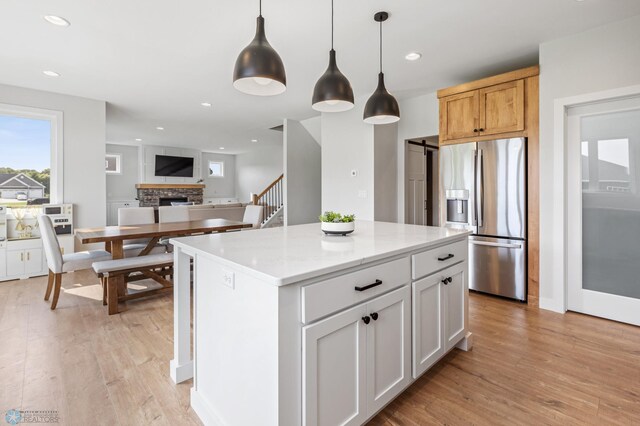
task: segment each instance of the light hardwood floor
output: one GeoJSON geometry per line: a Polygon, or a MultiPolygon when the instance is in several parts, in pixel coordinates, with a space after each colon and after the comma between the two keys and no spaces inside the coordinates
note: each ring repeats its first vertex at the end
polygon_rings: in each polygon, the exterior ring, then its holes
{"type": "MultiPolygon", "coordinates": [[[[640,328],[576,314],[561,315],[481,295],[472,295],[470,304],[471,328],[475,337],[475,348],[467,353],[455,350],[371,421],[370,425],[491,424],[640,424],[640,328]]],[[[0,348],[0,414],[13,407],[28,410],[58,410],[63,425],[136,425],[157,424],[178,425],[201,424],[189,406],[190,381],[175,387],[168,376],[168,363],[172,353],[172,303],[170,295],[130,302],[130,308],[118,315],[108,316],[100,301],[101,290],[94,274],[86,272],[64,275],[58,310],[52,312],[43,300],[46,278],[0,283],[0,333],[4,340],[0,348]]]]}

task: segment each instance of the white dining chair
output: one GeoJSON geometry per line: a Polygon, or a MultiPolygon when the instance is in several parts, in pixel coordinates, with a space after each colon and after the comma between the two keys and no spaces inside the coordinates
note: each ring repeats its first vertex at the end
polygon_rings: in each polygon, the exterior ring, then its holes
{"type": "MultiPolygon", "coordinates": [[[[128,208],[122,208],[118,209],[118,226],[120,226],[154,224],[155,220],[154,207],[132,207],[128,208]]],[[[125,257],[134,257],[139,255],[142,250],[146,247],[150,239],[146,238],[139,239],[125,240],[123,248],[125,257]]],[[[159,244],[153,248],[149,254],[158,254],[166,251],[165,246],[159,244]]]]}
{"type": "Polygon", "coordinates": [[[182,222],[186,222],[190,220],[189,211],[189,207],[186,205],[182,205],[178,206],[161,206],[158,211],[159,215],[159,223],[167,223],[182,222]]]}
{"type": "Polygon", "coordinates": [[[53,288],[53,299],[51,305],[51,310],[56,309],[61,287],[62,274],[67,272],[87,269],[91,269],[94,262],[103,261],[112,259],[111,254],[103,250],[96,250],[79,252],[62,255],[60,245],[50,216],[40,215],[38,221],[45,255],[49,271],[48,282],[44,298],[45,301],[48,301],[53,288]]]}
{"type": "MultiPolygon", "coordinates": [[[[190,220],[189,206],[185,205],[179,205],[175,206],[160,206],[158,211],[159,215],[159,223],[165,223],[186,222],[190,220]]],[[[170,237],[165,237],[160,240],[159,244],[160,244],[166,247],[168,252],[173,252],[173,246],[169,242],[170,237]]]]}
{"type": "Polygon", "coordinates": [[[251,229],[260,229],[262,223],[263,217],[264,207],[260,205],[247,205],[244,214],[242,222],[247,223],[253,224],[251,229]]]}

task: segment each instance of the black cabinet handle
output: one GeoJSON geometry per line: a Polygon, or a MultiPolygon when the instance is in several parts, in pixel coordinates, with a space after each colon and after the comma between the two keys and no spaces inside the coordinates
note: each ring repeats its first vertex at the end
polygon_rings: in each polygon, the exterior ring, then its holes
{"type": "Polygon", "coordinates": [[[379,313],[374,313],[376,312],[370,314],[371,317],[374,321],[377,320],[379,315],[377,314],[379,313]]]}
{"type": "Polygon", "coordinates": [[[482,128],[480,128],[479,131],[482,132],[485,130],[482,128]]]}
{"type": "Polygon", "coordinates": [[[477,128],[472,131],[477,132],[478,132],[478,129],[477,128]]]}
{"type": "Polygon", "coordinates": [[[374,283],[365,286],[359,287],[361,286],[356,286],[354,289],[357,291],[364,291],[369,289],[380,285],[383,283],[382,281],[377,279],[374,283]]]}
{"type": "Polygon", "coordinates": [[[369,316],[366,316],[362,317],[362,319],[365,324],[369,324],[370,322],[370,318],[369,316]]]}
{"type": "Polygon", "coordinates": [[[452,282],[452,277],[448,277],[446,278],[441,281],[444,285],[449,285],[447,284],[452,282]]]}
{"type": "Polygon", "coordinates": [[[443,257],[438,257],[438,261],[445,261],[450,259],[454,257],[454,254],[448,254],[447,256],[443,257]]]}

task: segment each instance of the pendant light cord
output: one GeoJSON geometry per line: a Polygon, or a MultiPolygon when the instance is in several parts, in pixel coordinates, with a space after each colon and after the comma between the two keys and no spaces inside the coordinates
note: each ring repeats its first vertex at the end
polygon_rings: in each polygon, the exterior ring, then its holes
{"type": "Polygon", "coordinates": [[[383,38],[382,37],[382,21],[380,21],[380,73],[382,73],[382,56],[383,52],[382,43],[383,38]]]}
{"type": "Polygon", "coordinates": [[[331,48],[333,51],[334,47],[334,0],[331,0],[331,48]]]}
{"type": "Polygon", "coordinates": [[[259,0],[259,16],[262,16],[262,0],[259,0]]]}

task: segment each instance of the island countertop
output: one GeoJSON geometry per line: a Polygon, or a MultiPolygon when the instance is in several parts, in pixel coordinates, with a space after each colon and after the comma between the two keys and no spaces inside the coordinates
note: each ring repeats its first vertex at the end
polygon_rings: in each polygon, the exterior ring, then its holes
{"type": "Polygon", "coordinates": [[[471,233],[465,230],[381,222],[356,221],[355,233],[345,236],[325,236],[320,229],[320,223],[237,232],[195,236],[171,239],[171,243],[187,251],[192,251],[200,255],[213,258],[220,263],[236,269],[277,286],[285,285],[309,279],[392,256],[443,244],[462,238],[471,233]]]}

